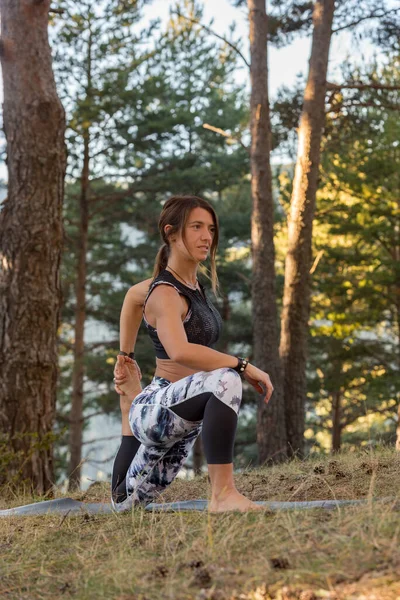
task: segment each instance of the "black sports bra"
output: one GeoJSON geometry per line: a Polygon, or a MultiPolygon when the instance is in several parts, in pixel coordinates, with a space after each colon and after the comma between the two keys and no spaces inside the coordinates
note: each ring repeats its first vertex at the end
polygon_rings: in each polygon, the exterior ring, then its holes
{"type": "Polygon", "coordinates": [[[162,359],[169,359],[169,358],[157,334],[157,330],[148,323],[144,316],[144,312],[147,301],[150,295],[156,286],[162,284],[170,285],[175,288],[178,293],[186,297],[189,302],[189,309],[183,324],[187,337],[189,343],[194,343],[210,347],[214,345],[218,339],[222,328],[222,319],[218,311],[207,297],[203,286],[199,283],[201,290],[193,290],[176,279],[170,271],[164,269],[153,281],[151,284],[143,306],[143,314],[144,322],[155,349],[156,357],[162,359]]]}

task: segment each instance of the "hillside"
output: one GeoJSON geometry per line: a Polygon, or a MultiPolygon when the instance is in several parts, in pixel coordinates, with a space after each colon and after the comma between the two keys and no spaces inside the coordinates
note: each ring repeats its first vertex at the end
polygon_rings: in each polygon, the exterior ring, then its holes
{"type": "MultiPolygon", "coordinates": [[[[173,599],[220,600],[368,600],[394,600],[400,598],[399,502],[400,476],[400,455],[391,450],[376,452],[340,455],[245,472],[236,477],[238,488],[253,500],[369,499],[365,505],[328,510],[264,512],[259,514],[151,513],[139,509],[130,514],[5,518],[0,521],[1,597],[10,599],[25,598],[34,599],[57,598],[139,600],[173,599]],[[381,503],[376,498],[393,498],[381,503]]],[[[164,501],[206,498],[208,493],[208,477],[202,476],[191,481],[177,480],[164,495],[164,501]]],[[[74,496],[85,501],[103,501],[109,496],[105,484],[95,484],[86,493],[74,496]]],[[[35,500],[27,497],[2,498],[1,509],[35,500]]]]}

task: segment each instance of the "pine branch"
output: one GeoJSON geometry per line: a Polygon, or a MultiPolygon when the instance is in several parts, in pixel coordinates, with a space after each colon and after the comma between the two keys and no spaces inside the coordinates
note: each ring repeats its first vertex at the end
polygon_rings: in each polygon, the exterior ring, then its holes
{"type": "MultiPolygon", "coordinates": [[[[113,339],[115,340],[107,340],[96,342],[89,343],[85,344],[85,351],[89,351],[98,348],[98,347],[107,346],[107,347],[116,345],[120,344],[118,339],[113,339]]],[[[58,343],[60,346],[64,346],[67,350],[72,351],[73,351],[74,347],[74,344],[69,342],[66,340],[59,340],[58,343]]]]}
{"type": "Polygon", "coordinates": [[[338,84],[327,82],[326,87],[327,91],[338,91],[344,89],[348,89],[367,90],[371,89],[380,90],[396,91],[400,90],[400,86],[396,85],[384,85],[376,83],[338,84]]]}
{"type": "Polygon", "coordinates": [[[102,410],[103,411],[98,411],[85,416],[81,419],[81,422],[88,420],[96,416],[103,415],[108,415],[110,414],[106,412],[102,410]]]}
{"type": "Polygon", "coordinates": [[[147,172],[143,174],[140,181],[119,192],[114,192],[110,194],[96,195],[91,196],[90,201],[90,205],[96,204],[96,209],[90,212],[90,219],[94,215],[103,211],[97,205],[100,202],[109,204],[116,201],[133,194],[140,192],[152,191],[153,185],[146,180],[150,179],[150,182],[154,181],[154,177],[170,172],[177,168],[176,163],[170,163],[161,169],[157,167],[155,168],[150,168],[147,172]]]}
{"type": "Polygon", "coordinates": [[[251,279],[247,277],[242,273],[239,272],[235,275],[244,281],[249,287],[251,287],[252,281],[251,279]]]}
{"type": "Polygon", "coordinates": [[[86,349],[89,350],[104,346],[109,346],[118,345],[119,343],[119,339],[116,339],[112,340],[107,340],[85,344],[86,349]]]}
{"type": "Polygon", "coordinates": [[[314,273],[316,269],[318,264],[324,253],[324,250],[320,250],[317,255],[311,268],[309,272],[310,275],[314,273]]]}
{"type": "Polygon", "coordinates": [[[396,111],[400,111],[400,104],[389,104],[377,103],[372,101],[366,102],[350,102],[345,103],[345,102],[336,107],[332,107],[327,110],[327,113],[336,113],[340,112],[344,108],[353,108],[351,107],[360,108],[371,108],[391,110],[396,111]]]}
{"type": "MultiPolygon", "coordinates": [[[[361,411],[357,414],[351,413],[348,418],[341,421],[341,427],[345,427],[352,423],[361,416],[365,416],[377,414],[381,414],[392,413],[394,408],[396,408],[397,404],[396,401],[393,405],[385,408],[377,409],[372,409],[369,411],[361,411]]],[[[390,418],[390,415],[387,416],[390,418]]]]}
{"type": "Polygon", "coordinates": [[[347,24],[332,30],[332,34],[354,27],[366,20],[377,18],[381,18],[388,15],[392,13],[396,13],[400,11],[400,9],[389,9],[391,10],[384,11],[379,13],[376,11],[366,16],[360,18],[355,21],[351,22],[347,24]]]}
{"type": "Polygon", "coordinates": [[[380,365],[384,366],[387,370],[388,371],[392,371],[393,367],[387,360],[378,354],[372,351],[372,349],[368,346],[368,342],[366,339],[364,345],[366,346],[368,355],[369,356],[375,359],[379,362],[380,365]]]}
{"type": "Polygon", "coordinates": [[[217,33],[207,26],[203,24],[198,20],[184,15],[178,11],[170,13],[182,18],[183,18],[192,23],[197,25],[212,35],[223,41],[233,49],[242,59],[248,68],[250,69],[250,64],[239,49],[233,44],[223,36],[217,33]]]}
{"type": "Polygon", "coordinates": [[[89,458],[90,454],[88,453],[86,457],[84,459],[85,462],[89,464],[98,465],[104,464],[110,461],[114,458],[115,454],[115,453],[105,459],[101,460],[93,459],[89,458]]]}
{"type": "Polygon", "coordinates": [[[372,238],[376,240],[383,248],[394,261],[396,258],[395,249],[389,246],[381,239],[377,233],[373,234],[372,233],[372,238]]]}
{"type": "Polygon", "coordinates": [[[106,437],[89,440],[82,442],[82,445],[87,445],[95,443],[104,441],[108,441],[120,438],[120,435],[115,435],[111,436],[108,436],[106,437]]]}
{"type": "Polygon", "coordinates": [[[210,130],[221,135],[225,137],[230,141],[234,141],[240,144],[246,151],[250,156],[250,149],[239,139],[233,136],[225,131],[221,129],[208,124],[203,124],[203,128],[206,129],[210,130]]]}

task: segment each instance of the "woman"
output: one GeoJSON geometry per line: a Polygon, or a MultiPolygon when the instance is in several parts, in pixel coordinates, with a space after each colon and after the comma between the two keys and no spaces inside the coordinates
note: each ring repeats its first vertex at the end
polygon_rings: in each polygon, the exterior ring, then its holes
{"type": "Polygon", "coordinates": [[[159,221],[159,230],[164,243],[157,255],[153,277],[131,288],[127,293],[121,314],[121,349],[114,372],[115,389],[121,396],[122,426],[122,442],[114,463],[112,482],[112,503],[116,511],[128,510],[134,504],[144,505],[150,502],[172,482],[186,459],[201,430],[212,489],[209,510],[213,512],[232,510],[245,511],[260,508],[236,490],[233,477],[233,449],[242,391],[241,375],[260,393],[265,393],[265,401],[269,402],[273,389],[269,376],[243,358],[222,353],[212,349],[221,331],[221,317],[206,295],[204,288],[197,278],[198,265],[210,256],[212,287],[216,293],[217,281],[215,261],[219,233],[217,216],[209,202],[195,196],[171,197],[163,207],[159,221]],[[141,391],[140,372],[130,352],[135,343],[142,313],[156,352],[156,370],[152,382],[141,391]]]}

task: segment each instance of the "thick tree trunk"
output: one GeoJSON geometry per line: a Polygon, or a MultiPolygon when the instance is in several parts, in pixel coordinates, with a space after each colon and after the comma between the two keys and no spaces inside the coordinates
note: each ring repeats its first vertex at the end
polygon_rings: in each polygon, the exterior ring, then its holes
{"type": "Polygon", "coordinates": [[[257,436],[260,463],[264,463],[267,459],[278,461],[286,458],[286,434],[284,416],[282,377],[279,354],[278,320],[275,293],[275,260],[273,221],[274,208],[273,203],[270,158],[271,139],[268,92],[267,43],[267,18],[264,0],[248,0],[250,29],[251,73],[251,128],[252,220],[251,224],[253,279],[252,286],[254,363],[269,374],[275,390],[267,406],[260,397],[258,409],[257,436]]]}
{"type": "Polygon", "coordinates": [[[70,433],[69,442],[70,460],[68,472],[69,482],[69,489],[72,490],[80,487],[83,428],[83,401],[84,371],[84,333],[86,317],[86,292],[89,210],[88,202],[89,180],[89,131],[84,139],[83,169],[81,179],[80,212],[80,218],[77,261],[76,301],[74,339],[74,362],[72,378],[72,394],[70,418],[70,433]]]}
{"type": "Polygon", "coordinates": [[[48,15],[50,0],[1,0],[1,44],[0,49],[4,86],[4,127],[7,141],[8,195],[0,214],[0,261],[1,265],[0,290],[0,435],[11,457],[6,472],[0,474],[0,481],[28,480],[37,493],[47,492],[53,483],[52,431],[55,409],[57,372],[57,331],[61,298],[59,272],[62,243],[62,209],[66,154],[64,141],[65,115],[56,91],[48,39],[48,15]]]}
{"type": "Polygon", "coordinates": [[[310,299],[310,285],[309,276],[312,254],[312,232],[320,159],[320,147],[324,124],[326,80],[334,10],[334,0],[317,0],[314,7],[313,20],[314,27],[308,79],[305,91],[299,130],[297,158],[288,224],[288,252],[286,257],[280,352],[284,370],[284,399],[289,455],[303,455],[306,387],[307,342],[310,299]]]}
{"type": "Polygon", "coordinates": [[[341,434],[342,430],[341,421],[341,392],[337,391],[332,394],[332,448],[331,446],[332,453],[339,452],[341,445],[341,434]]]}

